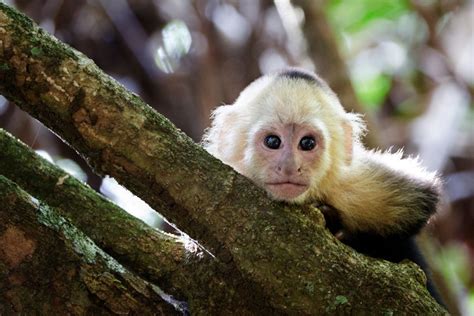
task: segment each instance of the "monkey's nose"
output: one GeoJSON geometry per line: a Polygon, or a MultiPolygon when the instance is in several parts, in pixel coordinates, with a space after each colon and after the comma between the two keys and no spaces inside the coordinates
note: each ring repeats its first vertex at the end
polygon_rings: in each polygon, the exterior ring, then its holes
{"type": "Polygon", "coordinates": [[[293,166],[294,167],[286,166],[277,166],[277,172],[278,174],[282,174],[285,176],[289,176],[300,175],[302,172],[301,167],[297,168],[293,166]]]}

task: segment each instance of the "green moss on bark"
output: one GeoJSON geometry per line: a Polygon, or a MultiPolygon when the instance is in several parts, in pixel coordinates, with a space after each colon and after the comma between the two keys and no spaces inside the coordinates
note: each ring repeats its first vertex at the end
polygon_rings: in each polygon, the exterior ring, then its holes
{"type": "Polygon", "coordinates": [[[12,182],[0,175],[0,251],[0,262],[2,272],[0,278],[0,314],[31,314],[54,315],[66,314],[71,315],[99,314],[107,315],[120,314],[169,315],[178,314],[177,310],[163,299],[162,294],[155,291],[157,287],[133,275],[94,244],[91,240],[52,209],[29,195],[12,182]]]}

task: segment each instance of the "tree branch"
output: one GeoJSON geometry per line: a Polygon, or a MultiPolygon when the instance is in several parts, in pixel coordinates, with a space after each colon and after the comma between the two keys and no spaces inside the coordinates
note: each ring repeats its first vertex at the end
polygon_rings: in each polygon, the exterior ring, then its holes
{"type": "Polygon", "coordinates": [[[62,314],[83,315],[92,313],[111,314],[127,314],[131,313],[169,315],[178,314],[171,304],[163,300],[164,294],[158,287],[135,276],[101,250],[89,239],[51,208],[39,202],[3,176],[0,177],[0,251],[0,314],[62,314]]]}
{"type": "Polygon", "coordinates": [[[100,247],[131,271],[137,273],[141,278],[159,285],[161,289],[174,297],[187,302],[193,309],[193,313],[200,311],[222,313],[222,312],[243,314],[250,313],[256,304],[239,290],[230,293],[224,289],[234,286],[217,267],[217,261],[190,241],[154,229],[127,213],[58,167],[45,160],[6,132],[0,128],[0,174],[15,182],[30,194],[54,208],[62,216],[66,217],[77,227],[87,235],[100,247]],[[215,291],[213,295],[208,294],[215,291]]]}

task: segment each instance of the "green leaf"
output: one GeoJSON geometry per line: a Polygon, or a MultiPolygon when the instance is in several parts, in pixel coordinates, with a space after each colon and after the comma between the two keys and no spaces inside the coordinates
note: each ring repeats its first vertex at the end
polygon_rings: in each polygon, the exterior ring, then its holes
{"type": "Polygon", "coordinates": [[[43,50],[39,47],[32,47],[30,51],[32,55],[36,57],[41,55],[43,54],[43,50]]]}
{"type": "Polygon", "coordinates": [[[338,305],[342,305],[348,303],[348,299],[344,296],[342,295],[338,295],[337,297],[336,295],[335,303],[336,307],[338,305]]]}

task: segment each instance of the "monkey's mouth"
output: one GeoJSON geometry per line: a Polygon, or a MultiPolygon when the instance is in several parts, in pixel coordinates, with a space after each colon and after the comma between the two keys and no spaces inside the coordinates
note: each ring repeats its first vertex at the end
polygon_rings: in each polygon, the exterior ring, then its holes
{"type": "Polygon", "coordinates": [[[274,182],[265,184],[268,191],[278,199],[286,200],[290,200],[296,198],[307,190],[308,186],[309,185],[301,183],[286,181],[280,182],[274,182]]]}

